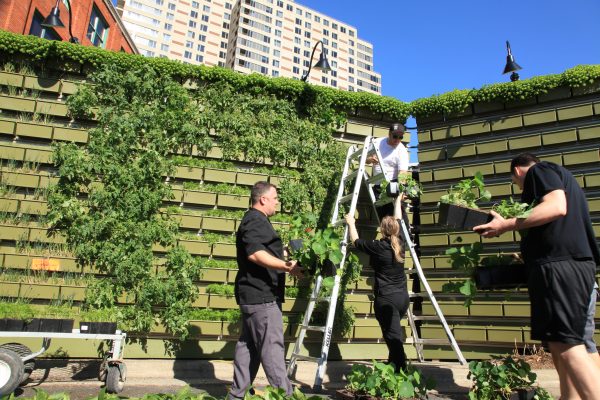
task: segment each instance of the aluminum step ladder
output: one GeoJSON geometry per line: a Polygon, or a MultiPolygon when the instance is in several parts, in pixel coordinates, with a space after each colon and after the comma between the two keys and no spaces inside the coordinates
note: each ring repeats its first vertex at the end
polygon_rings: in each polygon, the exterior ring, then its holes
{"type": "MultiPolygon", "coordinates": [[[[344,265],[347,256],[349,231],[344,219],[345,214],[354,215],[356,210],[361,187],[364,183],[367,188],[370,201],[374,209],[378,202],[372,187],[384,181],[389,181],[384,169],[377,175],[369,176],[366,171],[366,161],[369,156],[376,155],[378,159],[382,159],[379,149],[374,145],[376,138],[370,136],[365,138],[362,148],[355,145],[349,147],[347,153],[331,220],[331,226],[344,226],[343,240],[340,244],[342,259],[336,270],[333,287],[330,296],[319,296],[323,279],[321,275],[317,276],[304,317],[288,366],[288,376],[294,376],[297,360],[317,362],[318,366],[313,388],[320,390],[326,368],[341,278],[343,271],[340,266],[344,265]],[[318,331],[324,334],[320,357],[313,357],[300,354],[307,331],[318,331]],[[325,302],[329,304],[325,326],[309,325],[313,311],[317,302],[325,302]],[[350,192],[346,189],[351,187],[350,192]]],[[[434,296],[425,278],[404,220],[401,219],[402,231],[421,282],[425,288],[425,295],[429,298],[436,312],[436,316],[415,316],[409,306],[407,314],[412,333],[412,342],[416,348],[419,361],[423,361],[423,344],[450,344],[457,355],[459,361],[463,366],[466,362],[434,296]],[[415,322],[421,320],[433,320],[440,321],[449,340],[431,339],[423,339],[418,336],[415,322]]],[[[412,293],[410,297],[424,297],[422,293],[416,294],[412,293]]]]}

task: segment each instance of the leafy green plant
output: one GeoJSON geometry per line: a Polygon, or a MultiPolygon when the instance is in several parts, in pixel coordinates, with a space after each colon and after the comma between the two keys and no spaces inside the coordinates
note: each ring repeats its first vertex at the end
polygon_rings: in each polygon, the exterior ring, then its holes
{"type": "Polygon", "coordinates": [[[122,66],[107,66],[91,75],[92,85],[83,85],[67,102],[73,115],[78,118],[87,117],[93,112],[99,124],[89,131],[89,144],[85,149],[72,144],[56,144],[53,158],[60,178],[48,195],[49,212],[48,217],[52,232],[66,235],[67,243],[74,252],[80,264],[93,266],[110,278],[94,282],[88,287],[86,303],[94,309],[113,308],[119,297],[126,294],[133,304],[121,308],[125,329],[135,332],[149,332],[157,314],[170,333],[183,338],[187,335],[187,315],[198,291],[193,282],[198,279],[199,267],[184,248],[174,246],[177,232],[176,223],[160,213],[163,198],[169,198],[172,190],[163,179],[175,169],[169,156],[186,147],[209,148],[208,133],[197,127],[201,114],[184,88],[167,77],[160,77],[149,67],[129,71],[122,66]],[[152,245],[171,246],[163,272],[154,274],[152,245]]]}
{"type": "MultiPolygon", "coordinates": [[[[512,392],[518,389],[529,389],[533,388],[537,375],[531,371],[531,366],[525,361],[521,359],[516,360],[509,356],[504,358],[496,356],[492,361],[485,360],[481,361],[471,361],[469,364],[469,371],[467,378],[473,380],[473,385],[469,393],[469,399],[474,400],[484,400],[507,399],[510,397],[512,392]]],[[[534,387],[537,389],[535,399],[550,399],[552,398],[546,391],[538,387],[534,387]]]]}
{"type": "Polygon", "coordinates": [[[515,202],[513,198],[509,198],[509,200],[503,200],[499,203],[494,205],[492,209],[506,219],[515,218],[527,218],[533,209],[533,205],[530,205],[526,203],[515,202]]]}
{"type": "Polygon", "coordinates": [[[409,364],[405,370],[401,370],[397,373],[394,372],[394,366],[389,364],[374,361],[372,366],[360,364],[353,365],[351,372],[347,375],[348,385],[345,387],[356,395],[367,395],[373,397],[388,399],[409,398],[427,398],[427,391],[434,389],[435,383],[433,380],[424,378],[420,372],[413,366],[409,364]]]}
{"type": "Polygon", "coordinates": [[[209,284],[206,288],[206,293],[219,295],[232,296],[234,295],[234,285],[228,284],[209,284]]]}
{"type": "Polygon", "coordinates": [[[29,302],[24,299],[19,298],[14,300],[0,299],[0,318],[5,318],[20,319],[25,320],[30,319],[34,317],[35,313],[29,302]]]}
{"type": "Polygon", "coordinates": [[[476,209],[478,208],[476,202],[481,200],[488,201],[491,199],[491,193],[485,189],[484,180],[481,173],[477,172],[474,177],[462,180],[448,189],[448,193],[440,198],[440,203],[444,203],[476,209]]]}

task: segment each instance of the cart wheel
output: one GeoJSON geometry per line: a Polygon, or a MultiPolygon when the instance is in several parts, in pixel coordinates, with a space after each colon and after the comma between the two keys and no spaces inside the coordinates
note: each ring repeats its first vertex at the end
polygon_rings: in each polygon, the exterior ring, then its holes
{"type": "Polygon", "coordinates": [[[9,395],[18,387],[22,379],[23,371],[23,363],[19,355],[13,351],[5,349],[0,349],[0,396],[9,395]]]}
{"type": "MultiPolygon", "coordinates": [[[[33,353],[28,347],[22,344],[18,343],[8,343],[0,345],[0,349],[7,349],[17,353],[20,357],[24,357],[28,356],[33,353]]],[[[20,383],[24,383],[29,377],[32,372],[35,368],[35,359],[31,359],[24,362],[24,366],[22,379],[20,383]]]]}
{"type": "Polygon", "coordinates": [[[124,363],[114,364],[108,366],[106,381],[106,391],[109,393],[119,393],[123,390],[126,378],[126,367],[124,363]]]}

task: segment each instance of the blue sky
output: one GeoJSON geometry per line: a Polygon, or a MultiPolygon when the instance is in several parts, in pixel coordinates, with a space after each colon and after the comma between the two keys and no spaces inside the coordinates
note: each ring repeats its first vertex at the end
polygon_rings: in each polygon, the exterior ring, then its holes
{"type": "Polygon", "coordinates": [[[600,0],[524,0],[517,2],[478,0],[331,0],[297,0],[296,2],[319,11],[356,27],[361,38],[374,44],[374,69],[382,75],[382,94],[406,101],[459,89],[478,88],[486,84],[509,81],[508,75],[501,74],[506,61],[505,41],[509,39],[516,62],[524,68],[519,73],[522,79],[540,75],[555,74],[580,64],[600,64],[600,0]]]}

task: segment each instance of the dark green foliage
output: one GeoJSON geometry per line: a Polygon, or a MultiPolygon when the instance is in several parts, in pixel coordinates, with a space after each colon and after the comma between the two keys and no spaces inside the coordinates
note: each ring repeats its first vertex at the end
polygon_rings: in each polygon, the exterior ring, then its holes
{"type": "Polygon", "coordinates": [[[94,282],[89,288],[87,299],[88,306],[98,309],[111,308],[125,292],[131,304],[123,309],[127,331],[149,332],[157,314],[170,332],[182,338],[187,334],[187,315],[197,291],[193,281],[199,278],[198,265],[184,249],[175,246],[168,254],[164,273],[154,274],[152,245],[156,243],[166,246],[174,246],[177,231],[176,223],[159,212],[163,198],[169,198],[171,191],[163,179],[174,170],[168,154],[195,144],[201,149],[211,145],[207,134],[198,123],[200,114],[183,87],[167,77],[161,77],[146,66],[133,72],[111,65],[91,76],[94,86],[85,86],[69,99],[72,113],[77,117],[88,115],[88,110],[97,109],[98,126],[89,131],[90,140],[86,150],[73,144],[56,144],[54,158],[60,181],[49,193],[49,220],[53,231],[64,233],[79,262],[91,265],[112,278],[94,282]]]}
{"type": "Polygon", "coordinates": [[[364,395],[370,396],[376,398],[390,399],[413,398],[427,398],[427,391],[434,389],[435,382],[422,376],[419,370],[409,364],[406,370],[395,373],[392,365],[374,361],[372,366],[360,364],[354,364],[351,371],[347,378],[349,384],[345,387],[357,396],[364,395]]]}

